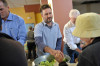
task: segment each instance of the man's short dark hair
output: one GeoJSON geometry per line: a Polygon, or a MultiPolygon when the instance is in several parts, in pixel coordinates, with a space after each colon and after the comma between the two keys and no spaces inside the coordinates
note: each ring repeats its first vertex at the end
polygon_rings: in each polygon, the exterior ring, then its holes
{"type": "Polygon", "coordinates": [[[47,4],[45,4],[41,6],[40,11],[41,13],[42,11],[43,10],[49,8],[51,9],[51,7],[47,4]]]}
{"type": "Polygon", "coordinates": [[[6,0],[0,0],[2,2],[4,2],[2,3],[6,6],[8,6],[8,4],[6,0]]]}

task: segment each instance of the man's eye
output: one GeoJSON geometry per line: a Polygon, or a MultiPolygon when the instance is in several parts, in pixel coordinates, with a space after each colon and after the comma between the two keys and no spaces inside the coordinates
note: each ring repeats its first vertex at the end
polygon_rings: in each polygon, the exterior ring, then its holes
{"type": "Polygon", "coordinates": [[[47,15],[48,15],[48,13],[44,14],[47,15]]]}
{"type": "Polygon", "coordinates": [[[1,12],[3,9],[0,9],[1,12]]]}

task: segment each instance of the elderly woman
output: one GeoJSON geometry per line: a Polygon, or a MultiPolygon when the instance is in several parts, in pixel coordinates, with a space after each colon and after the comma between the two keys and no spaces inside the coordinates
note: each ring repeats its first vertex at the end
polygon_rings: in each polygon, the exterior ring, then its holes
{"type": "MultiPolygon", "coordinates": [[[[80,37],[81,40],[85,42],[86,45],[85,46],[82,52],[79,56],[78,61],[78,65],[76,66],[100,66],[100,15],[95,13],[86,13],[84,14],[83,14],[77,17],[76,22],[75,26],[76,25],[75,29],[72,34],[75,36],[80,37]]],[[[60,62],[60,66],[66,66],[66,65],[63,61],[62,63],[62,59],[60,56],[57,60],[60,62]]]]}
{"type": "Polygon", "coordinates": [[[86,48],[85,46],[82,52],[79,57],[78,66],[100,66],[100,15],[95,13],[86,13],[84,14],[83,14],[79,16],[78,17],[76,21],[76,27],[74,31],[73,30],[73,35],[79,37],[80,37],[81,40],[85,42],[86,46],[86,48]]]}

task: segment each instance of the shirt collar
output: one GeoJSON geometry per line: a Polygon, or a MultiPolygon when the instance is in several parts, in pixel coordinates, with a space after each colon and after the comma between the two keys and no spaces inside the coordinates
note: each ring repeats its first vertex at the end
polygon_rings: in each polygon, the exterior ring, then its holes
{"type": "Polygon", "coordinates": [[[66,26],[66,27],[70,28],[75,27],[75,26],[70,20],[66,26]]]}
{"type": "Polygon", "coordinates": [[[12,12],[9,12],[9,16],[8,16],[7,20],[13,20],[12,16],[14,16],[10,13],[12,12]]]}
{"type": "MultiPolygon", "coordinates": [[[[52,21],[52,25],[53,24],[52,26],[57,25],[55,23],[55,22],[52,21]]],[[[42,23],[46,26],[47,24],[43,21],[42,23]]]]}
{"type": "Polygon", "coordinates": [[[43,21],[42,23],[45,25],[47,24],[43,21]]]}
{"type": "Polygon", "coordinates": [[[75,27],[75,24],[72,23],[70,19],[70,25],[73,27],[75,27]]]}

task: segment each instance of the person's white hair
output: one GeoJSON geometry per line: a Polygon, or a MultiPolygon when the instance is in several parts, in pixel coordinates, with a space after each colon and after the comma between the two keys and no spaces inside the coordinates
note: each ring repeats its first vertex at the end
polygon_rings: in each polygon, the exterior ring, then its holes
{"type": "Polygon", "coordinates": [[[79,17],[80,13],[77,9],[72,9],[69,13],[69,17],[71,18],[72,17],[77,18],[78,15],[79,17]]]}

